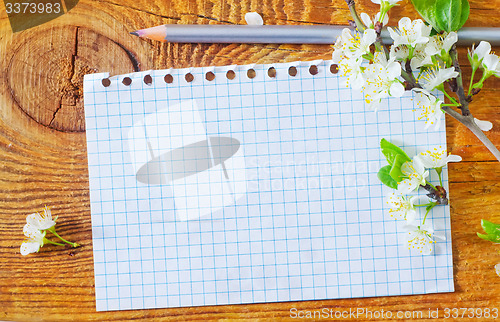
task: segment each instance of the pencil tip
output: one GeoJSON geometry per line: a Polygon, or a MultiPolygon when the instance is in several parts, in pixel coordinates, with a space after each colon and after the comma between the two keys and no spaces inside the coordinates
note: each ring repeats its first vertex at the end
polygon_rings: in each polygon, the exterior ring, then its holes
{"type": "Polygon", "coordinates": [[[129,33],[136,36],[139,36],[139,33],[135,31],[129,33]]]}

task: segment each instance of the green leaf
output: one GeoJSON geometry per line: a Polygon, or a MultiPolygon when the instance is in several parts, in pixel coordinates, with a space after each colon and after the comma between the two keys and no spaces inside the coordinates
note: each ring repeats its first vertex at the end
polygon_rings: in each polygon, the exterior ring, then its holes
{"type": "Polygon", "coordinates": [[[397,155],[399,155],[401,154],[397,151],[390,149],[385,148],[387,149],[382,149],[382,153],[386,158],[387,162],[391,165],[394,163],[394,159],[395,159],[397,155]]]}
{"type": "Polygon", "coordinates": [[[423,19],[431,25],[437,30],[436,25],[435,27],[436,15],[435,4],[436,0],[411,0],[414,6],[417,11],[422,17],[423,19]]]}
{"type": "Polygon", "coordinates": [[[481,220],[481,225],[484,231],[488,234],[500,234],[500,224],[496,224],[484,219],[481,220]]]}
{"type": "Polygon", "coordinates": [[[497,237],[489,235],[481,234],[482,233],[477,233],[477,236],[482,239],[493,242],[494,243],[500,243],[500,237],[497,237]]]}
{"type": "Polygon", "coordinates": [[[383,183],[392,188],[397,189],[397,182],[402,181],[405,177],[401,170],[401,166],[406,162],[412,161],[408,156],[402,149],[386,140],[387,139],[381,139],[380,145],[382,152],[386,158],[389,165],[384,167],[380,170],[378,174],[379,178],[383,183]]]}
{"type": "Polygon", "coordinates": [[[390,174],[391,166],[389,165],[382,167],[379,171],[377,175],[380,181],[384,184],[393,189],[397,189],[397,182],[393,179],[390,174]]]}
{"type": "Polygon", "coordinates": [[[397,182],[398,182],[402,181],[405,177],[401,170],[401,167],[404,163],[409,161],[403,155],[399,154],[398,154],[394,160],[394,164],[393,162],[389,175],[397,182]]]}
{"type": "Polygon", "coordinates": [[[496,243],[500,243],[500,224],[496,224],[491,222],[484,219],[481,220],[481,225],[486,234],[477,233],[478,237],[482,238],[482,239],[496,243]]]}
{"type": "Polygon", "coordinates": [[[467,0],[412,0],[413,5],[425,21],[432,25],[435,30],[439,32],[444,31],[449,32],[458,30],[464,25],[468,18],[470,10],[470,6],[467,0]]]}
{"type": "Polygon", "coordinates": [[[467,0],[436,0],[436,23],[440,29],[447,32],[456,31],[464,24],[468,17],[469,5],[467,0]]]}
{"type": "Polygon", "coordinates": [[[469,0],[462,0],[462,8],[461,17],[459,25],[456,30],[459,30],[465,24],[468,19],[470,12],[470,5],[468,1],[469,0]]]}
{"type": "Polygon", "coordinates": [[[383,138],[380,143],[380,146],[382,150],[382,152],[386,158],[389,164],[392,165],[397,155],[400,155],[406,159],[406,161],[411,161],[411,160],[405,152],[401,149],[395,145],[383,138]]]}

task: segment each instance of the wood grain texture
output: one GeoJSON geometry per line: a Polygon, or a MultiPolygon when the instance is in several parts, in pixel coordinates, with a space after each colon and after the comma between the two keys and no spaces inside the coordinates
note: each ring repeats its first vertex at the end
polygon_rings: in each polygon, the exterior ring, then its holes
{"type": "MultiPolygon", "coordinates": [[[[492,266],[500,262],[500,247],[475,237],[481,217],[500,222],[500,165],[469,131],[453,120],[447,119],[448,151],[464,156],[464,162],[449,166],[454,272],[456,292],[430,295],[244,305],[110,312],[96,313],[95,304],[88,176],[82,94],[82,76],[87,73],[110,71],[111,75],[156,68],[278,62],[330,58],[332,51],[330,46],[215,44],[165,44],[139,39],[129,35],[129,31],[166,23],[243,24],[245,12],[256,11],[262,14],[266,24],[344,24],[349,17],[344,0],[175,0],[81,0],[77,6],[67,14],[45,24],[13,34],[4,9],[0,3],[0,241],[0,320],[35,321],[174,320],[261,319],[272,320],[289,317],[290,308],[295,307],[300,310],[330,308],[338,310],[361,307],[373,310],[423,310],[450,307],[500,307],[500,281],[492,266]],[[23,257],[19,252],[26,215],[42,208],[45,204],[53,207],[53,214],[59,216],[59,231],[64,236],[83,245],[72,251],[48,246],[35,255],[23,257]]],[[[491,120],[495,128],[487,134],[496,145],[500,147],[500,79],[492,79],[470,107],[478,118],[491,120]]],[[[471,0],[471,17],[466,26],[500,26],[500,1],[471,0]]],[[[392,24],[401,16],[417,17],[408,0],[391,12],[392,24]]],[[[359,10],[375,14],[377,6],[368,0],[357,1],[359,10]]],[[[466,76],[470,72],[463,48],[460,53],[466,76]]]]}

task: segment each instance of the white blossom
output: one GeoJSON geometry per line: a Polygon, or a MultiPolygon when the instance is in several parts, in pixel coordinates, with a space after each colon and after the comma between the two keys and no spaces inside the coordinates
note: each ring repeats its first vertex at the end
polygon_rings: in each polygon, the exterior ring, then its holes
{"type": "Polygon", "coordinates": [[[387,67],[390,61],[391,62],[395,60],[388,61],[386,56],[384,52],[377,51],[376,53],[375,51],[372,61],[372,63],[376,64],[380,64],[384,67],[387,68],[387,67]]]}
{"type": "Polygon", "coordinates": [[[498,276],[500,276],[500,263],[495,265],[495,270],[498,276]]]}
{"type": "Polygon", "coordinates": [[[419,158],[414,157],[412,161],[405,162],[401,167],[401,171],[406,178],[399,182],[397,189],[398,193],[405,195],[417,190],[420,186],[426,184],[426,179],[430,173],[425,169],[419,158]]]}
{"type": "Polygon", "coordinates": [[[486,55],[490,54],[491,49],[491,45],[490,43],[485,41],[481,41],[477,47],[472,46],[472,52],[470,49],[468,55],[470,63],[471,63],[471,67],[475,70],[481,65],[481,63],[486,55]]]}
{"type": "Polygon", "coordinates": [[[376,110],[382,99],[390,96],[395,97],[401,97],[405,91],[404,87],[398,79],[401,74],[401,67],[399,63],[392,61],[388,62],[386,66],[384,66],[383,62],[379,60],[379,62],[371,64],[364,70],[365,82],[365,99],[366,101],[372,109],[376,110]]]}
{"type": "Polygon", "coordinates": [[[448,54],[451,48],[458,40],[458,36],[456,32],[449,32],[451,33],[438,34],[430,37],[429,42],[426,47],[425,51],[427,55],[437,55],[444,56],[448,54]]]}
{"type": "Polygon", "coordinates": [[[495,75],[496,77],[500,77],[500,57],[496,55],[492,54],[487,54],[482,61],[482,64],[481,64],[488,76],[487,77],[490,75],[495,75]]]}
{"type": "Polygon", "coordinates": [[[343,28],[341,35],[337,39],[334,45],[334,50],[332,58],[333,62],[337,64],[341,60],[346,58],[350,59],[355,58],[359,58],[366,54],[370,53],[370,47],[375,41],[377,36],[375,30],[371,29],[366,29],[361,37],[357,32],[353,36],[349,28],[343,28]]]}
{"type": "Polygon", "coordinates": [[[430,92],[440,86],[446,81],[451,78],[454,78],[458,76],[458,72],[456,72],[454,67],[444,68],[438,64],[432,66],[425,69],[420,76],[418,80],[422,85],[424,89],[430,92]],[[420,81],[423,80],[423,82],[420,81]]]}
{"type": "Polygon", "coordinates": [[[421,67],[429,66],[433,64],[431,56],[425,54],[424,50],[415,50],[413,56],[413,57],[410,62],[410,67],[411,67],[413,71],[421,67]]]}
{"type": "Polygon", "coordinates": [[[434,169],[435,168],[440,168],[444,166],[449,162],[458,162],[462,161],[462,157],[455,155],[451,154],[447,155],[446,150],[441,146],[422,152],[417,156],[420,160],[423,166],[426,168],[434,169]]]}
{"type": "Polygon", "coordinates": [[[56,224],[55,220],[52,220],[51,210],[47,207],[45,207],[43,213],[44,214],[36,213],[35,213],[28,215],[26,219],[27,223],[39,230],[44,230],[48,229],[52,227],[56,224]]]}
{"type": "Polygon", "coordinates": [[[474,120],[477,126],[483,131],[488,131],[492,129],[493,125],[491,122],[487,121],[481,120],[474,118],[474,120]]]}
{"type": "Polygon", "coordinates": [[[410,250],[414,249],[424,255],[428,255],[431,254],[434,248],[435,241],[434,238],[444,240],[444,236],[439,234],[435,234],[433,229],[431,225],[427,224],[419,225],[409,224],[404,226],[405,231],[408,233],[408,247],[410,250]]]}
{"type": "Polygon", "coordinates": [[[416,198],[415,196],[406,197],[395,192],[391,192],[388,196],[387,203],[390,207],[389,212],[390,216],[397,220],[406,220],[410,222],[414,221],[416,216],[416,211],[414,205],[416,198]]]}
{"type": "MultiPolygon", "coordinates": [[[[363,12],[363,13],[360,14],[360,18],[364,24],[367,28],[374,28],[375,24],[380,20],[380,15],[381,13],[379,12],[375,15],[373,20],[371,19],[369,15],[363,12]]],[[[384,17],[383,21],[381,22],[384,26],[388,23],[389,19],[389,16],[386,14],[384,17]]]]}
{"type": "MultiPolygon", "coordinates": [[[[431,57],[425,53],[425,44],[417,44],[413,51],[413,55],[410,61],[410,66],[413,71],[423,66],[428,66],[433,64],[431,57]]],[[[403,62],[407,61],[410,55],[410,49],[405,45],[401,45],[399,46],[391,46],[389,54],[390,58],[399,61],[403,61],[403,62]]]]}
{"type": "Polygon", "coordinates": [[[44,240],[46,231],[41,232],[40,230],[28,223],[24,226],[23,231],[24,235],[29,238],[22,242],[20,247],[20,251],[23,256],[32,253],[38,252],[40,248],[44,245],[44,240]]]}
{"type": "Polygon", "coordinates": [[[407,17],[403,17],[398,24],[398,29],[396,30],[390,27],[387,28],[389,32],[391,37],[394,41],[394,46],[405,45],[409,46],[414,47],[418,44],[424,44],[428,42],[430,33],[432,26],[426,26],[421,19],[417,19],[412,21],[407,17]]]}
{"type": "Polygon", "coordinates": [[[340,60],[338,64],[339,71],[339,75],[343,77],[347,77],[343,85],[347,87],[351,86],[354,90],[360,90],[364,86],[365,82],[363,75],[363,70],[361,66],[362,61],[361,57],[356,59],[354,58],[351,59],[345,58],[340,60]]]}
{"type": "Polygon", "coordinates": [[[389,53],[389,58],[392,59],[399,61],[405,61],[408,59],[409,55],[409,48],[406,46],[393,46],[395,45],[391,46],[389,53]]]}
{"type": "Polygon", "coordinates": [[[420,120],[425,118],[425,122],[426,124],[425,129],[429,128],[431,125],[435,124],[435,130],[438,130],[441,124],[441,119],[444,113],[441,109],[441,105],[444,102],[438,98],[427,91],[419,88],[415,88],[413,89],[416,93],[417,102],[417,106],[420,110],[420,114],[418,118],[420,120]]]}

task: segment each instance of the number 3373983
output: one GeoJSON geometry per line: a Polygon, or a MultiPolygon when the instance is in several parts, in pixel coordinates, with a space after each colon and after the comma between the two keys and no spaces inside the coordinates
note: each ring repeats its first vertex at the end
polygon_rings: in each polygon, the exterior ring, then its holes
{"type": "Polygon", "coordinates": [[[498,314],[498,308],[444,308],[444,318],[453,318],[451,319],[460,318],[476,318],[497,319],[499,315],[498,314]]]}
{"type": "Polygon", "coordinates": [[[49,14],[53,13],[57,14],[62,12],[61,2],[51,3],[39,3],[17,2],[12,3],[8,2],[5,5],[7,14],[16,14],[20,13],[29,14],[49,14]]]}

